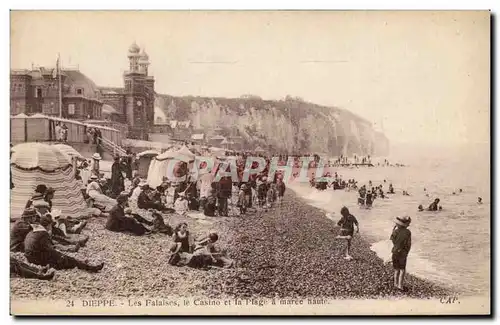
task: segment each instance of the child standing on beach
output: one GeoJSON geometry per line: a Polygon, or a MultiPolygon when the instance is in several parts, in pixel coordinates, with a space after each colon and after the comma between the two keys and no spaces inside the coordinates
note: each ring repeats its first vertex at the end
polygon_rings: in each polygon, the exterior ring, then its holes
{"type": "Polygon", "coordinates": [[[411,218],[406,216],[407,217],[397,217],[395,221],[396,224],[394,228],[390,238],[393,244],[392,255],[392,259],[393,267],[395,271],[394,276],[394,285],[398,290],[403,290],[403,285],[405,274],[407,258],[409,252],[411,248],[411,231],[407,228],[411,222],[411,218]]]}
{"type": "Polygon", "coordinates": [[[357,219],[352,215],[350,213],[347,207],[343,207],[340,212],[342,216],[337,225],[341,227],[340,237],[347,239],[346,253],[345,258],[346,260],[350,260],[354,259],[350,255],[351,240],[354,234],[354,227],[355,225],[359,234],[359,225],[357,219]]]}

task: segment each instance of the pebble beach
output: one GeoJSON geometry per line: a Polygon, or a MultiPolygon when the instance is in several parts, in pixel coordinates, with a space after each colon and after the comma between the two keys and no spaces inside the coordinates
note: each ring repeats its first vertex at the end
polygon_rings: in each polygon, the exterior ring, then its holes
{"type": "MultiPolygon", "coordinates": [[[[202,217],[182,216],[174,214],[164,215],[165,222],[173,226],[181,222],[187,222],[192,233],[199,236],[213,230],[219,233],[218,245],[228,256],[236,261],[236,267],[231,269],[213,268],[209,270],[199,270],[186,267],[177,267],[167,264],[170,238],[162,233],[137,238],[126,234],[109,232],[104,229],[105,219],[91,219],[83,233],[90,236],[89,243],[78,252],[70,254],[93,261],[105,261],[105,266],[101,272],[94,274],[75,269],[58,271],[53,281],[43,281],[11,277],[11,300],[37,299],[94,298],[197,297],[220,298],[232,297],[243,298],[314,298],[343,299],[374,298],[434,298],[451,294],[451,290],[408,274],[405,293],[393,290],[393,265],[383,262],[370,248],[370,244],[359,234],[354,235],[351,255],[355,258],[350,262],[343,259],[344,241],[335,238],[339,233],[339,229],[320,209],[310,206],[291,191],[287,191],[283,205],[241,216],[219,217],[202,217]]],[[[22,254],[16,253],[17,257],[24,259],[22,254]]]]}

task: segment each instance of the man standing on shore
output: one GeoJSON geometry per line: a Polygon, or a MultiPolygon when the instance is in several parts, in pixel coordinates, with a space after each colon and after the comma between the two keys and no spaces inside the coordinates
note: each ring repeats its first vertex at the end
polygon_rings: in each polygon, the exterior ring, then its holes
{"type": "Polygon", "coordinates": [[[354,227],[355,225],[359,234],[359,225],[357,219],[352,215],[350,213],[347,207],[343,207],[340,212],[342,216],[337,225],[341,227],[340,237],[347,239],[346,253],[345,258],[347,260],[351,260],[353,259],[350,253],[351,244],[352,238],[354,234],[354,227]]]}
{"type": "Polygon", "coordinates": [[[408,254],[411,248],[411,231],[407,229],[411,222],[411,217],[397,217],[395,221],[396,225],[394,228],[390,238],[393,244],[392,255],[392,259],[393,267],[395,271],[394,276],[394,285],[398,290],[403,290],[403,285],[405,274],[406,265],[407,259],[408,254]]]}

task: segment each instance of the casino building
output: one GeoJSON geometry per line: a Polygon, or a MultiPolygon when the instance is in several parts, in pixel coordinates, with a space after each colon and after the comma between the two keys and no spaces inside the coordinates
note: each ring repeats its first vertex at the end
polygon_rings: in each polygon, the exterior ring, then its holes
{"type": "Polygon", "coordinates": [[[148,133],[152,130],[155,119],[155,82],[154,77],[149,75],[148,68],[150,64],[148,54],[134,42],[129,48],[127,54],[129,62],[129,69],[123,74],[124,88],[99,87],[89,78],[76,68],[61,67],[60,69],[54,68],[37,67],[21,70],[10,70],[10,110],[12,116],[22,113],[29,115],[37,113],[82,121],[91,121],[95,124],[101,124],[121,129],[127,138],[148,140],[148,133]]]}

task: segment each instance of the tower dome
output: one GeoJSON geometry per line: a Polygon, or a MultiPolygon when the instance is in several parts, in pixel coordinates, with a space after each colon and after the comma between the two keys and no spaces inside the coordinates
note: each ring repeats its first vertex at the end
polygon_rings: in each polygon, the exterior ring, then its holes
{"type": "Polygon", "coordinates": [[[144,48],[141,53],[140,59],[142,60],[140,61],[149,61],[149,55],[145,52],[144,48]]]}
{"type": "Polygon", "coordinates": [[[132,54],[136,54],[140,52],[140,49],[138,45],[134,42],[129,48],[129,53],[132,54]]]}

